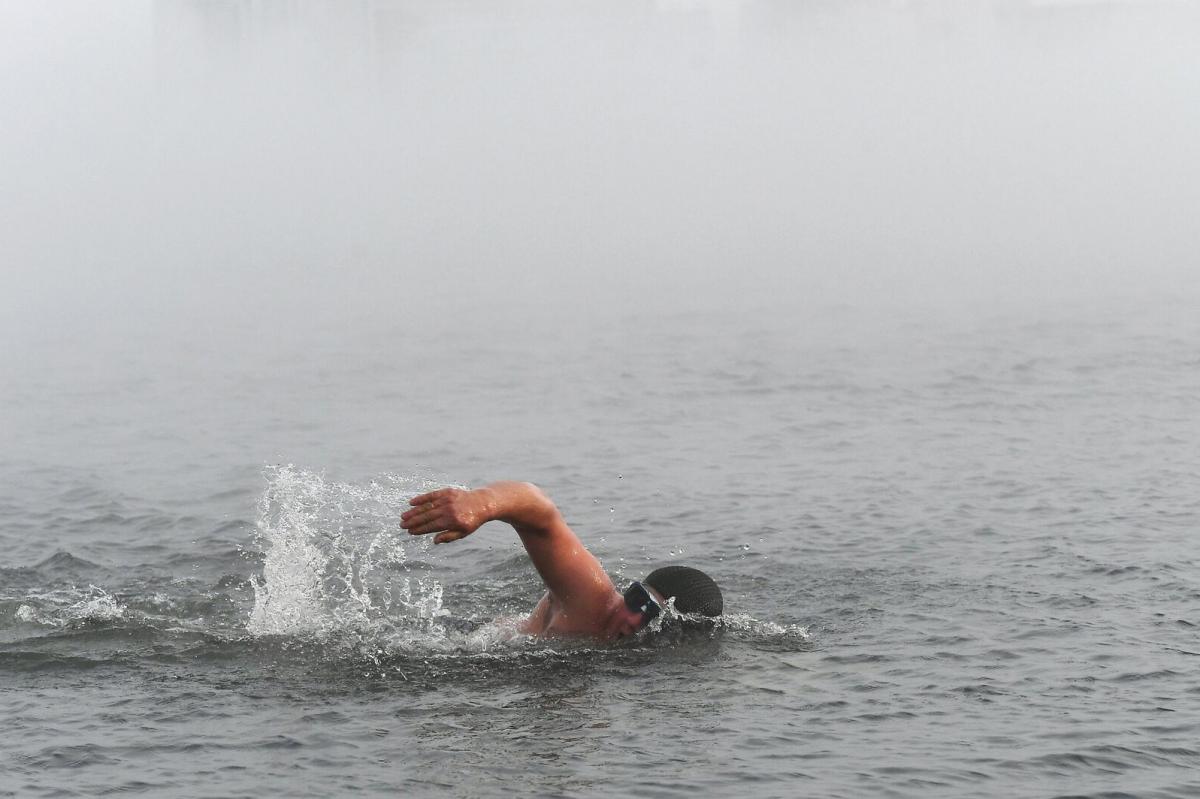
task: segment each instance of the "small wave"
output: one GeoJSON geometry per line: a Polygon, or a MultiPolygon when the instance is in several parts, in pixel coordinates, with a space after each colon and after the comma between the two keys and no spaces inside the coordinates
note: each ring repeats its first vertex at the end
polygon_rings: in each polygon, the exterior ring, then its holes
{"type": "Polygon", "coordinates": [[[36,564],[33,568],[39,572],[46,575],[74,574],[99,570],[102,568],[97,564],[75,556],[68,552],[60,550],[36,564]]]}
{"type": "Polygon", "coordinates": [[[106,660],[50,652],[10,650],[11,651],[0,651],[0,667],[6,671],[23,672],[61,671],[72,672],[94,669],[105,664],[106,660]]]}
{"type": "Polygon", "coordinates": [[[91,584],[86,590],[71,588],[28,594],[15,611],[14,618],[19,622],[57,628],[75,628],[112,622],[125,616],[127,608],[108,592],[91,584]]]}
{"type": "Polygon", "coordinates": [[[776,647],[787,647],[792,646],[803,648],[811,644],[810,628],[797,624],[783,624],[755,618],[747,614],[725,614],[716,621],[718,629],[725,630],[733,634],[735,638],[776,647]]]}

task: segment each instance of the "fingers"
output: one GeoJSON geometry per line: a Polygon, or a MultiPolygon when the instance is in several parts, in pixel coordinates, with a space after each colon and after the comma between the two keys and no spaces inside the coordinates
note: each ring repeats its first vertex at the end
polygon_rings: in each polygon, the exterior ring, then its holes
{"type": "Polygon", "coordinates": [[[409,511],[402,515],[401,522],[401,528],[408,530],[410,534],[419,535],[447,530],[451,525],[452,518],[444,508],[440,508],[430,505],[425,505],[409,511]]]}
{"type": "Polygon", "coordinates": [[[420,525],[409,527],[408,531],[410,535],[426,535],[430,533],[438,533],[434,538],[435,545],[459,540],[469,534],[462,530],[451,530],[439,519],[434,519],[420,525]]]}
{"type": "Polygon", "coordinates": [[[443,488],[413,497],[408,501],[412,507],[400,515],[401,527],[408,531],[410,535],[426,535],[432,533],[439,533],[433,541],[438,544],[458,540],[470,533],[461,529],[463,525],[459,515],[456,511],[455,498],[460,490],[452,488],[443,488]]]}
{"type": "Polygon", "coordinates": [[[437,513],[438,507],[431,503],[427,503],[415,507],[401,514],[401,519],[402,525],[407,527],[409,523],[418,524],[437,513]]]}
{"type": "Polygon", "coordinates": [[[416,526],[410,526],[406,528],[410,535],[425,535],[431,533],[446,531],[448,527],[436,519],[416,526]]]}
{"type": "Polygon", "coordinates": [[[416,506],[431,503],[447,494],[454,489],[448,488],[443,488],[415,496],[409,500],[409,505],[416,506]]]}
{"type": "Polygon", "coordinates": [[[401,527],[406,530],[412,535],[422,535],[450,530],[454,525],[453,515],[444,508],[436,508],[426,505],[408,512],[402,516],[401,527]]]}

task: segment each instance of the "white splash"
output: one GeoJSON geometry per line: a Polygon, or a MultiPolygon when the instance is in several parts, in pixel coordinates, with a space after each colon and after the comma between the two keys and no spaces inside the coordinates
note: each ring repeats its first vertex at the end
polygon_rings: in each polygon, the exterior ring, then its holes
{"type": "Polygon", "coordinates": [[[246,627],[252,635],[340,635],[348,633],[377,642],[389,640],[399,646],[417,641],[430,642],[446,637],[439,619],[448,614],[442,606],[442,585],[433,577],[414,573],[412,560],[430,552],[429,538],[412,538],[400,526],[400,517],[412,496],[445,485],[422,478],[386,475],[363,485],[328,481],[323,475],[286,465],[267,469],[268,485],[260,504],[256,538],[264,554],[263,575],[253,580],[255,603],[246,627]]]}
{"type": "Polygon", "coordinates": [[[723,629],[739,633],[744,633],[770,639],[795,639],[808,642],[811,638],[808,627],[796,624],[780,624],[775,622],[757,619],[747,614],[726,614],[718,618],[718,626],[723,629]]]}
{"type": "Polygon", "coordinates": [[[74,588],[61,589],[40,593],[30,593],[25,597],[31,604],[21,604],[15,611],[15,618],[21,622],[61,628],[72,628],[118,620],[126,616],[127,608],[108,592],[94,585],[90,585],[86,590],[74,588]]]}

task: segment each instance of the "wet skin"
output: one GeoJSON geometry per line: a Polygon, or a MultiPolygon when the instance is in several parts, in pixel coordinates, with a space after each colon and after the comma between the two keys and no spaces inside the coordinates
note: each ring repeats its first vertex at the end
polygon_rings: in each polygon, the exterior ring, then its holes
{"type": "Polygon", "coordinates": [[[643,627],[643,614],[630,610],[601,565],[570,528],[555,505],[540,489],[529,483],[505,481],[472,490],[445,488],[411,498],[411,508],[401,515],[401,526],[412,535],[434,535],[434,544],[448,543],[467,537],[488,521],[503,521],[515,529],[548,591],[522,626],[524,633],[542,636],[580,636],[611,640],[629,635],[643,627]]]}

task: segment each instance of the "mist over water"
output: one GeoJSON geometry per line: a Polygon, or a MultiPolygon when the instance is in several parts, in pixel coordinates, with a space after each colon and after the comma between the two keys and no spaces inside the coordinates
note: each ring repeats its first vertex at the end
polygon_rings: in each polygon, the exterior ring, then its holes
{"type": "Polygon", "coordinates": [[[542,5],[504,4],[486,10],[428,4],[356,3],[255,4],[166,2],[121,6],[9,4],[4,43],[6,306],[79,333],[109,329],[114,315],[186,336],[221,328],[239,311],[290,331],[311,319],[401,319],[453,329],[490,308],[559,306],[603,320],[616,307],[650,310],[675,304],[711,306],[734,294],[757,307],[912,300],[984,304],[1194,288],[1199,173],[1191,148],[1200,120],[1195,102],[1197,10],[1189,3],[703,3],[542,5]]]}
{"type": "Polygon", "coordinates": [[[164,795],[496,795],[827,796],[1196,795],[1200,428],[1200,158],[1200,5],[1164,2],[436,3],[429,2],[10,2],[0,6],[0,641],[1,795],[52,796],[122,791],[164,795]],[[397,517],[414,493],[510,477],[541,484],[620,586],[667,562],[700,566],[721,581],[728,615],[700,636],[665,627],[618,646],[533,640],[515,631],[544,590],[511,529],[491,524],[463,542],[437,547],[401,534],[397,517]]]}

